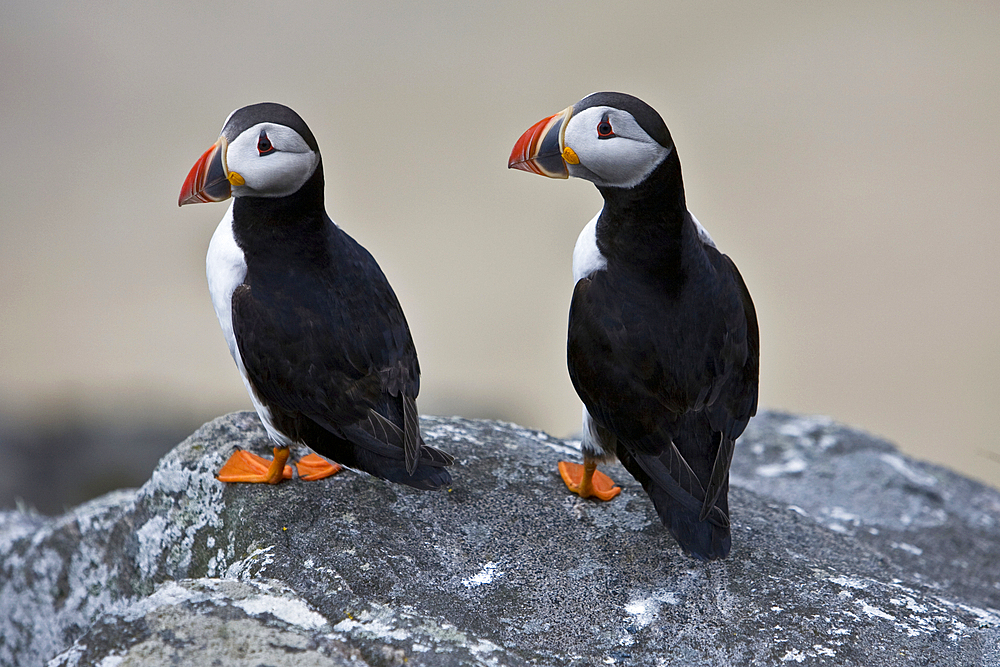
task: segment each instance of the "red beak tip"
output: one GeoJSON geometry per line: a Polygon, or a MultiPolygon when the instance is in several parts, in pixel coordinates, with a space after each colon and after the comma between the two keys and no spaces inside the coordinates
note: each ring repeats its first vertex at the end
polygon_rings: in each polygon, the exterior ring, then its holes
{"type": "Polygon", "coordinates": [[[530,166],[528,162],[524,160],[510,160],[508,164],[508,169],[512,169],[529,172],[533,171],[530,166]]]}

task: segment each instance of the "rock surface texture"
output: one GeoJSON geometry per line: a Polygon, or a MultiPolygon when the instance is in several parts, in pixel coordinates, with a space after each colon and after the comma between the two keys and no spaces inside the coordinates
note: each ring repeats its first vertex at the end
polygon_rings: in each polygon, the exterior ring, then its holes
{"type": "Polygon", "coordinates": [[[580,457],[573,443],[508,424],[452,418],[423,418],[425,439],[457,457],[452,488],[435,492],[417,491],[349,471],[319,482],[290,481],[277,486],[221,484],[212,475],[236,445],[266,454],[270,449],[256,414],[239,412],[208,423],[166,456],[141,490],[111,493],[55,519],[19,512],[0,513],[0,665],[89,665],[608,665],[999,665],[1000,654],[1000,493],[941,468],[904,457],[889,444],[825,419],[764,413],[755,418],[737,447],[732,473],[733,550],[729,559],[704,565],[682,555],[637,483],[619,466],[607,470],[624,489],[611,503],[583,501],[570,494],[557,477],[556,460],[580,457]]]}

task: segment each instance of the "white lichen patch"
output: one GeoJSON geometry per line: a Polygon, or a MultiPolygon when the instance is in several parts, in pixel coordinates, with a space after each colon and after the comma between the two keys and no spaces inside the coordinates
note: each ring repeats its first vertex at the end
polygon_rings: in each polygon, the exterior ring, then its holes
{"type": "Polygon", "coordinates": [[[33,521],[36,531],[22,536],[20,543],[6,542],[0,556],[0,665],[15,662],[11,650],[16,649],[23,664],[33,664],[53,654],[55,648],[65,646],[64,629],[87,627],[91,619],[113,603],[115,595],[107,583],[118,574],[119,560],[107,556],[108,535],[121,517],[123,508],[130,509],[134,491],[112,493],[84,504],[60,517],[43,522],[33,521]],[[66,549],[66,539],[74,540],[72,551],[66,549]]]}
{"type": "Polygon", "coordinates": [[[779,434],[802,440],[810,440],[813,434],[828,430],[835,424],[834,420],[828,417],[822,416],[802,416],[779,426],[777,430],[779,434]]]}
{"type": "Polygon", "coordinates": [[[164,574],[174,576],[178,573],[186,573],[190,567],[195,541],[205,528],[222,528],[223,521],[220,513],[224,505],[222,498],[224,485],[206,471],[189,469],[179,458],[164,458],[151,478],[136,494],[136,501],[158,510],[152,518],[139,528],[139,549],[138,560],[143,576],[152,578],[164,574]]]}
{"type": "Polygon", "coordinates": [[[365,610],[356,618],[346,618],[335,625],[332,629],[336,632],[366,636],[383,640],[403,641],[408,639],[412,639],[409,630],[397,626],[395,614],[387,607],[374,606],[373,610],[365,610]]]}
{"type": "Polygon", "coordinates": [[[811,647],[806,649],[791,648],[786,650],[785,654],[780,658],[780,662],[787,662],[802,663],[808,658],[817,658],[822,659],[836,657],[836,652],[832,647],[815,644],[811,647]]]}
{"type": "Polygon", "coordinates": [[[850,512],[839,506],[835,506],[830,509],[829,514],[830,517],[836,520],[849,522],[856,526],[860,524],[862,518],[858,515],[850,512]]]}
{"type": "Polygon", "coordinates": [[[310,630],[319,630],[328,624],[323,616],[310,608],[303,600],[269,595],[260,595],[237,602],[236,605],[252,616],[259,616],[265,614],[269,614],[291,625],[310,630]]]}
{"type": "Polygon", "coordinates": [[[498,569],[500,565],[492,560],[482,565],[479,572],[471,577],[462,580],[461,584],[467,588],[472,588],[487,584],[492,584],[495,578],[503,575],[502,571],[498,569]]]}
{"type": "Polygon", "coordinates": [[[117,517],[134,509],[137,490],[120,490],[114,491],[89,501],[79,506],[69,515],[76,523],[81,533],[104,530],[108,527],[109,516],[117,517]]]}
{"type": "Polygon", "coordinates": [[[840,442],[840,438],[836,435],[829,433],[824,433],[819,439],[815,445],[822,451],[829,449],[840,442]]]}
{"type": "Polygon", "coordinates": [[[350,636],[413,647],[413,652],[426,652],[430,650],[442,650],[444,646],[463,648],[484,664],[491,666],[501,664],[493,653],[502,651],[502,647],[490,641],[468,635],[449,623],[426,617],[405,613],[387,606],[372,604],[355,616],[349,616],[333,626],[333,631],[344,636],[346,642],[350,636]]]}
{"type": "Polygon", "coordinates": [[[579,458],[582,450],[581,440],[568,440],[566,441],[549,441],[544,444],[561,456],[567,457],[571,457],[575,460],[579,458]]]}
{"type": "Polygon", "coordinates": [[[903,542],[893,542],[889,545],[893,548],[898,549],[916,556],[921,556],[923,553],[923,549],[907,543],[903,542]]]}
{"type": "Polygon", "coordinates": [[[889,621],[897,631],[909,637],[941,634],[943,629],[947,629],[946,637],[953,641],[970,635],[970,624],[974,627],[1000,627],[1000,612],[985,610],[936,598],[926,597],[918,591],[896,582],[888,583],[862,578],[841,575],[827,578],[830,582],[844,588],[837,595],[858,609],[861,615],[852,614],[846,609],[841,610],[842,614],[853,619],[866,617],[877,622],[889,621]],[[888,611],[885,604],[893,605],[888,611]]]}
{"type": "Polygon", "coordinates": [[[796,505],[788,505],[787,509],[801,516],[805,517],[809,517],[809,514],[805,510],[800,507],[796,505]]]}
{"type": "Polygon", "coordinates": [[[800,473],[806,470],[808,465],[805,459],[793,454],[790,451],[783,462],[777,463],[761,465],[756,467],[756,474],[761,477],[771,478],[793,474],[800,473]]]}
{"type": "Polygon", "coordinates": [[[124,621],[133,622],[145,616],[155,609],[168,606],[174,606],[188,602],[199,602],[206,599],[206,595],[189,587],[183,586],[179,583],[174,581],[169,581],[158,587],[153,594],[134,603],[121,606],[118,613],[124,621]]]}
{"type": "Polygon", "coordinates": [[[632,617],[632,624],[640,628],[644,628],[650,625],[657,617],[660,609],[664,604],[671,605],[676,605],[680,603],[677,593],[673,591],[655,591],[652,595],[633,599],[623,607],[625,612],[632,617]]]}
{"type": "Polygon", "coordinates": [[[806,659],[807,655],[797,649],[788,649],[784,655],[780,658],[781,662],[789,662],[793,661],[797,663],[801,663],[806,659]]]}
{"type": "Polygon", "coordinates": [[[984,609],[950,601],[938,597],[937,600],[950,609],[954,609],[963,611],[975,618],[977,627],[983,627],[1000,628],[1000,610],[992,609],[984,609]]]}
{"type": "Polygon", "coordinates": [[[937,484],[936,478],[915,468],[898,455],[883,453],[878,458],[894,470],[905,477],[908,481],[919,486],[930,487],[937,484]]]}
{"type": "Polygon", "coordinates": [[[843,534],[852,534],[854,530],[861,524],[861,516],[850,512],[839,506],[835,506],[826,511],[826,515],[832,520],[826,523],[827,528],[835,532],[843,534]]]}
{"type": "Polygon", "coordinates": [[[501,650],[501,647],[494,643],[484,639],[477,639],[477,640],[468,644],[469,651],[475,654],[481,655],[483,654],[492,653],[501,650]]]}
{"type": "Polygon", "coordinates": [[[906,595],[896,598],[890,598],[890,603],[905,607],[905,609],[916,614],[925,614],[929,611],[927,605],[918,603],[914,598],[908,595],[906,595]]]}
{"type": "Polygon", "coordinates": [[[137,535],[139,551],[137,560],[141,574],[145,577],[152,577],[159,565],[159,561],[166,547],[173,543],[176,536],[167,524],[167,517],[155,515],[137,530],[137,535]]]}
{"type": "Polygon", "coordinates": [[[260,575],[264,573],[268,566],[274,562],[274,556],[271,552],[275,545],[271,545],[266,547],[258,548],[253,551],[244,558],[231,564],[227,569],[224,576],[232,579],[247,580],[260,575]]]}
{"type": "Polygon", "coordinates": [[[871,580],[857,578],[840,575],[827,579],[832,583],[848,588],[860,590],[864,590],[868,588],[871,582],[871,580]]]}
{"type": "Polygon", "coordinates": [[[452,423],[436,421],[428,424],[426,419],[421,425],[425,440],[448,440],[456,442],[465,442],[476,445],[482,445],[482,441],[471,435],[468,429],[464,428],[452,423]]]}
{"type": "Polygon", "coordinates": [[[891,621],[896,621],[895,617],[885,612],[880,609],[861,600],[857,600],[856,602],[861,608],[862,612],[871,617],[876,617],[891,621]]]}
{"type": "Polygon", "coordinates": [[[279,583],[266,581],[236,582],[226,579],[204,579],[169,581],[158,587],[152,595],[131,604],[119,607],[118,615],[125,621],[132,622],[160,609],[188,604],[203,604],[222,605],[241,609],[248,616],[264,620],[272,618],[289,625],[312,632],[329,628],[326,619],[290,590],[279,583]]]}

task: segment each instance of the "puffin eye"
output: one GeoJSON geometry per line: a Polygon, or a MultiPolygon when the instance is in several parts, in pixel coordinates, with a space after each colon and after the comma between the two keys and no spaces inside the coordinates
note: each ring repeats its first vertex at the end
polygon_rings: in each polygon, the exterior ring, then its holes
{"type": "Polygon", "coordinates": [[[610,122],[609,117],[606,113],[601,119],[597,127],[598,139],[608,139],[616,136],[610,122]]]}
{"type": "Polygon", "coordinates": [[[260,156],[270,154],[276,150],[271,143],[268,138],[265,131],[262,130],[259,136],[257,147],[260,156]]]}

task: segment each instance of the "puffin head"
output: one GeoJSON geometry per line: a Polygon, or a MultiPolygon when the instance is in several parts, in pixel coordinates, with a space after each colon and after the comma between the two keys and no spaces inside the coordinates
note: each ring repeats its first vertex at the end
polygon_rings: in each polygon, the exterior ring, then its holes
{"type": "Polygon", "coordinates": [[[290,108],[276,103],[260,103],[241,108],[231,113],[225,122],[219,140],[202,155],[189,172],[179,196],[178,205],[206,202],[222,201],[231,197],[284,197],[295,193],[312,177],[320,166],[320,152],[314,136],[300,116],[290,108]]]}
{"type": "Polygon", "coordinates": [[[586,97],[572,106],[533,125],[516,142],[509,159],[508,167],[554,178],[578,177],[590,181],[601,187],[631,188],[643,182],[673,151],[673,143],[664,121],[654,109],[638,98],[623,93],[599,92],[586,97]]]}

